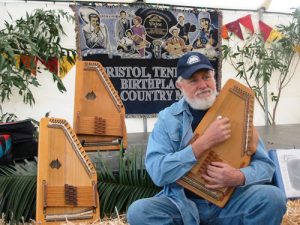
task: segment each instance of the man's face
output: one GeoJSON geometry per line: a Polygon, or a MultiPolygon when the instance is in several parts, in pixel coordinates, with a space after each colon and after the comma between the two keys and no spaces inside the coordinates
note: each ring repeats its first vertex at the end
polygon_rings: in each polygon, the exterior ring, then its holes
{"type": "Polygon", "coordinates": [[[133,37],[132,36],[132,34],[129,30],[127,33],[126,31],[126,36],[129,38],[133,37]]]}
{"type": "Polygon", "coordinates": [[[193,74],[191,78],[189,79],[183,79],[180,81],[176,83],[178,88],[180,89],[182,93],[186,100],[192,108],[196,109],[203,110],[207,109],[211,107],[215,100],[217,95],[216,84],[214,77],[214,72],[210,70],[200,70],[193,74]]]}
{"type": "Polygon", "coordinates": [[[178,19],[179,22],[182,23],[184,22],[184,17],[180,16],[178,19]]]}
{"type": "Polygon", "coordinates": [[[91,21],[90,22],[93,27],[99,26],[100,22],[100,20],[97,16],[93,16],[92,18],[91,16],[91,21]]]}
{"type": "Polygon", "coordinates": [[[210,22],[208,19],[203,19],[205,18],[201,19],[200,20],[200,27],[201,27],[206,30],[210,29],[209,28],[210,22]]]}
{"type": "Polygon", "coordinates": [[[177,29],[174,29],[172,32],[172,34],[174,37],[178,37],[179,35],[179,33],[177,29]]]}
{"type": "Polygon", "coordinates": [[[139,20],[137,19],[133,19],[133,21],[134,25],[138,25],[139,24],[139,20]]]}
{"type": "Polygon", "coordinates": [[[126,13],[125,12],[121,12],[120,15],[121,18],[124,19],[126,18],[126,13]]]}

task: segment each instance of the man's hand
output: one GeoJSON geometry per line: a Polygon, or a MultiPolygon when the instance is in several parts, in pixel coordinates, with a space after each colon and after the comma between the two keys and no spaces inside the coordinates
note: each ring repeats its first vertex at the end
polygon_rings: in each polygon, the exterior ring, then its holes
{"type": "Polygon", "coordinates": [[[202,136],[205,140],[207,145],[208,145],[208,148],[210,148],[217,144],[218,144],[230,138],[231,131],[231,127],[229,119],[227,117],[221,118],[223,117],[218,117],[215,121],[214,120],[208,128],[207,128],[202,136]]]}
{"type": "Polygon", "coordinates": [[[100,29],[100,26],[98,25],[94,27],[94,31],[96,34],[99,33],[100,29]]]}
{"type": "Polygon", "coordinates": [[[205,185],[207,188],[216,189],[227,187],[234,187],[239,186],[244,184],[245,180],[244,174],[238,169],[234,168],[231,166],[223,162],[211,162],[207,167],[207,169],[206,174],[202,174],[202,178],[209,184],[205,185]]]}
{"type": "Polygon", "coordinates": [[[219,117],[214,121],[210,124],[210,125],[205,131],[202,136],[198,137],[192,144],[192,148],[195,156],[198,160],[202,154],[207,150],[212,147],[230,138],[231,132],[231,127],[229,119],[227,117],[221,118],[223,117],[219,117]]]}

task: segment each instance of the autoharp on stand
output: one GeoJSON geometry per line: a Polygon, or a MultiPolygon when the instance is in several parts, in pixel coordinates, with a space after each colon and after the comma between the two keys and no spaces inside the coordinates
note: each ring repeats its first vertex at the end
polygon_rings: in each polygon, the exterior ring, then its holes
{"type": "Polygon", "coordinates": [[[75,102],[74,107],[74,130],[86,151],[109,150],[120,150],[120,147],[127,148],[127,135],[125,123],[125,108],[118,94],[110,80],[108,75],[105,70],[99,62],[85,61],[77,61],[76,66],[75,102]]]}
{"type": "Polygon", "coordinates": [[[257,137],[253,133],[253,121],[254,99],[254,92],[249,88],[230,78],[220,92],[215,102],[205,115],[195,130],[194,135],[190,143],[193,143],[197,138],[203,134],[206,129],[218,116],[227,117],[229,118],[231,126],[231,137],[226,141],[215,146],[210,149],[201,157],[193,168],[177,182],[185,188],[199,196],[221,207],[224,207],[234,190],[234,188],[210,189],[205,187],[206,181],[201,176],[201,174],[206,173],[207,167],[212,161],[218,161],[225,162],[236,168],[241,168],[247,166],[250,162],[251,156],[256,150],[254,146],[257,141],[257,137]]]}
{"type": "Polygon", "coordinates": [[[37,189],[36,212],[36,224],[49,224],[58,225],[67,220],[74,223],[84,223],[93,222],[100,218],[99,199],[97,188],[97,174],[93,165],[74,132],[66,120],[53,118],[42,118],[40,122],[39,137],[38,160],[37,189]]]}

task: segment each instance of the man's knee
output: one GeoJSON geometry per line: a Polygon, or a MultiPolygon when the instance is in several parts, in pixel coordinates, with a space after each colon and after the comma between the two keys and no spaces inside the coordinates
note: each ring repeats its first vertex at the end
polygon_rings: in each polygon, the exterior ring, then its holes
{"type": "Polygon", "coordinates": [[[267,207],[271,213],[277,212],[278,213],[284,214],[286,210],[286,202],[287,200],[285,196],[284,192],[277,187],[272,185],[267,185],[259,191],[260,195],[260,198],[268,205],[267,207]]]}
{"type": "Polygon", "coordinates": [[[127,220],[131,225],[138,224],[143,224],[139,221],[142,221],[145,216],[146,211],[145,209],[147,205],[147,200],[145,199],[141,199],[132,203],[129,207],[127,211],[127,220]]]}
{"type": "Polygon", "coordinates": [[[177,207],[173,204],[171,200],[166,197],[152,197],[138,200],[131,204],[127,211],[127,219],[130,225],[139,225],[168,224],[182,224],[182,219],[179,211],[177,207]]]}

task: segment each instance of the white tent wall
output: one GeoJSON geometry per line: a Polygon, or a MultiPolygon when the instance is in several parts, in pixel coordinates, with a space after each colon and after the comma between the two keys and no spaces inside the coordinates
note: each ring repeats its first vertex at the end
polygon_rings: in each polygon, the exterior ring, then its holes
{"type": "MultiPolygon", "coordinates": [[[[41,69],[42,73],[37,75],[41,86],[37,88],[32,88],[35,99],[35,104],[31,106],[24,104],[21,97],[16,93],[12,96],[10,100],[5,102],[1,105],[3,112],[15,113],[19,119],[33,118],[39,120],[48,112],[50,112],[50,116],[67,119],[71,125],[73,122],[73,113],[74,101],[76,68],[74,66],[71,71],[63,78],[63,82],[67,89],[67,93],[60,93],[53,82],[52,76],[48,71],[41,69]]],[[[276,124],[291,124],[300,123],[300,88],[298,87],[300,83],[300,66],[297,67],[295,75],[288,86],[283,91],[277,111],[276,124]]],[[[73,14],[67,3],[56,3],[50,2],[46,3],[36,2],[27,2],[17,3],[6,1],[7,2],[0,1],[0,13],[1,17],[0,24],[0,29],[4,28],[4,21],[12,22],[9,13],[14,21],[27,13],[31,13],[35,8],[52,9],[62,9],[73,14]]],[[[139,118],[127,118],[126,123],[128,133],[144,132],[146,127],[149,133],[151,131],[157,118],[147,118],[147,124],[145,125],[143,119],[139,118]]],[[[233,21],[250,13],[254,24],[255,31],[258,31],[258,12],[253,12],[241,11],[237,10],[231,11],[223,10],[223,24],[233,21]]],[[[63,26],[67,35],[62,37],[62,46],[69,48],[76,48],[75,43],[75,25],[64,21],[63,26]]],[[[265,13],[262,20],[273,28],[277,25],[286,23],[290,20],[290,16],[281,14],[265,13]]],[[[222,86],[230,78],[235,78],[235,72],[228,63],[223,62],[222,69],[222,86]]],[[[256,104],[255,107],[254,126],[265,125],[264,114],[263,110],[256,104]]],[[[272,82],[268,87],[269,93],[275,90],[278,84],[272,82]]],[[[243,41],[236,37],[232,43],[241,44],[243,41]]],[[[244,36],[248,32],[242,27],[244,36]]],[[[269,107],[272,107],[272,102],[269,100],[269,107]]],[[[44,66],[38,63],[38,66],[42,68],[44,66]]]]}
{"type": "MultiPolygon", "coordinates": [[[[299,88],[297,87],[300,82],[300,65],[298,65],[295,74],[287,87],[283,89],[282,96],[281,95],[276,115],[276,124],[294,124],[300,122],[300,103],[299,105],[300,95],[299,88]]],[[[252,18],[253,23],[255,32],[259,33],[259,29],[258,25],[259,17],[258,12],[248,12],[238,11],[224,11],[223,24],[226,24],[244,16],[250,13],[252,18]]],[[[287,25],[291,20],[291,16],[287,15],[270,13],[263,14],[262,21],[274,28],[276,25],[283,24],[287,25]]],[[[222,84],[224,84],[228,78],[236,78],[235,75],[236,73],[233,69],[227,62],[223,62],[222,67],[222,84]]],[[[265,125],[265,115],[263,111],[260,106],[256,103],[255,105],[254,122],[255,125],[265,125]]],[[[271,80],[270,85],[267,86],[268,95],[273,92],[277,94],[278,82],[276,78],[271,80]]],[[[230,45],[241,45],[242,47],[244,41],[240,40],[237,36],[233,36],[233,40],[234,41],[230,40],[230,45]]],[[[268,107],[271,112],[273,109],[274,104],[269,97],[268,102],[268,107]]],[[[241,28],[245,38],[249,34],[242,25],[241,28]]],[[[223,40],[223,44],[229,43],[225,40],[223,40]]],[[[274,73],[272,76],[277,76],[278,74],[274,73]]]]}

